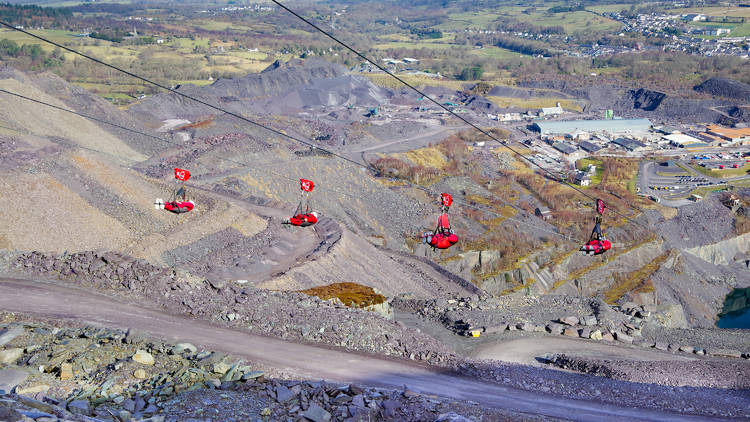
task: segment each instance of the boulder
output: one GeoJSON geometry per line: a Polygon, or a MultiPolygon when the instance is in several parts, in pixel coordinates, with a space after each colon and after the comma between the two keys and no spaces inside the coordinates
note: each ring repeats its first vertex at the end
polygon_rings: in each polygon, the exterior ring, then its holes
{"type": "Polygon", "coordinates": [[[654,319],[657,323],[666,328],[675,328],[684,329],[689,328],[682,305],[676,304],[664,304],[658,306],[658,312],[654,315],[654,319]]]}
{"type": "Polygon", "coordinates": [[[283,385],[279,385],[275,390],[277,402],[281,403],[285,403],[290,400],[294,397],[294,393],[290,389],[283,385]]]}
{"type": "Polygon", "coordinates": [[[87,416],[91,414],[89,403],[87,400],[73,400],[68,405],[68,409],[71,413],[76,414],[87,416]]]}
{"type": "Polygon", "coordinates": [[[320,406],[314,403],[311,403],[307,410],[300,415],[314,422],[329,422],[331,419],[331,414],[324,409],[320,406]]]}
{"type": "Polygon", "coordinates": [[[72,378],[73,377],[73,373],[72,364],[68,363],[62,363],[60,366],[60,379],[64,381],[64,380],[68,380],[72,378]]]}
{"type": "Polygon", "coordinates": [[[231,366],[227,363],[223,361],[222,361],[215,363],[212,368],[213,373],[221,375],[225,374],[230,370],[231,366]]]}
{"type": "Polygon", "coordinates": [[[177,343],[172,349],[172,353],[178,355],[185,353],[189,353],[193,354],[197,352],[197,350],[196,346],[195,346],[190,343],[177,343]]]}
{"type": "Polygon", "coordinates": [[[154,363],[154,357],[149,353],[143,350],[137,350],[135,354],[131,358],[136,362],[146,365],[153,365],[154,363]]]}
{"type": "Polygon", "coordinates": [[[657,341],[654,346],[656,349],[664,351],[667,351],[669,346],[667,343],[663,342],[659,342],[657,341]]]}
{"type": "Polygon", "coordinates": [[[23,348],[11,348],[10,349],[0,350],[0,363],[5,364],[15,364],[17,360],[23,356],[23,348]]]}
{"type": "Polygon", "coordinates": [[[547,329],[551,334],[560,335],[563,333],[564,327],[562,324],[551,322],[552,323],[548,323],[546,327],[547,329]]]}
{"type": "Polygon", "coordinates": [[[4,346],[14,339],[20,335],[24,333],[24,328],[21,326],[13,326],[0,333],[0,347],[4,346]]]}
{"type": "Polygon", "coordinates": [[[632,344],[633,342],[633,337],[630,336],[619,331],[615,331],[614,335],[617,340],[623,342],[623,343],[632,344]]]}
{"type": "Polygon", "coordinates": [[[28,377],[28,373],[24,371],[16,369],[2,369],[0,372],[0,390],[10,393],[16,386],[24,382],[27,377],[28,377]]]}
{"type": "Polygon", "coordinates": [[[523,322],[525,323],[519,323],[517,326],[517,328],[523,331],[532,332],[535,330],[535,325],[531,323],[527,322],[523,322]]]}
{"type": "Polygon", "coordinates": [[[138,369],[134,371],[134,377],[138,379],[145,379],[147,376],[146,371],[143,369],[138,369]]]}
{"type": "Polygon", "coordinates": [[[573,326],[577,325],[579,322],[579,318],[574,316],[568,316],[558,319],[561,323],[566,325],[573,326]]]}
{"type": "Polygon", "coordinates": [[[603,336],[601,331],[597,329],[592,332],[591,333],[589,337],[590,339],[599,341],[603,339],[603,336]]]}
{"type": "Polygon", "coordinates": [[[615,340],[612,334],[608,332],[602,334],[602,339],[606,341],[611,342],[615,340]]]}
{"type": "Polygon", "coordinates": [[[694,350],[692,346],[681,346],[679,349],[679,351],[686,353],[693,353],[694,351],[694,350]]]}
{"type": "Polygon", "coordinates": [[[591,328],[587,327],[584,327],[584,328],[580,330],[580,337],[586,339],[590,338],[591,332],[592,332],[591,328]]]}
{"type": "Polygon", "coordinates": [[[572,327],[566,327],[563,332],[564,335],[567,336],[574,337],[578,337],[579,335],[578,331],[576,328],[572,327]]]}
{"type": "Polygon", "coordinates": [[[581,320],[581,324],[587,326],[594,326],[598,323],[597,318],[593,315],[586,315],[588,316],[584,316],[581,320]]]}

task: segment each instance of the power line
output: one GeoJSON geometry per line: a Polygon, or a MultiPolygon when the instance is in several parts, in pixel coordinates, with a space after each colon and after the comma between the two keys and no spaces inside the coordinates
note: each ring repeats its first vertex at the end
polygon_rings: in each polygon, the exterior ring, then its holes
{"type": "MultiPolygon", "coordinates": [[[[504,146],[521,158],[542,170],[552,180],[562,185],[567,186],[593,201],[597,199],[582,190],[567,182],[559,179],[552,172],[526,157],[505,143],[496,138],[489,133],[434,99],[377,63],[367,57],[304,17],[300,15],[277,0],[270,0],[275,4],[286,11],[344,47],[356,55],[419,94],[430,101],[494,141],[504,146]]],[[[618,215],[636,224],[641,225],[628,217],[614,210],[613,211],[618,215]]],[[[629,207],[640,212],[641,211],[631,205],[625,204],[629,207]]]]}
{"type": "MultiPolygon", "coordinates": [[[[29,36],[90,60],[94,62],[110,68],[147,83],[191,100],[210,108],[234,117],[278,135],[302,144],[314,149],[318,149],[330,154],[357,166],[363,167],[363,165],[353,160],[329,150],[320,147],[312,143],[285,133],[264,124],[257,122],[239,114],[232,112],[179,91],[131,72],[88,55],[43,37],[31,33],[23,29],[17,28],[6,22],[0,20],[0,25],[25,34],[29,36]]],[[[372,171],[375,169],[368,169],[372,171]]]]}
{"type": "MultiPolygon", "coordinates": [[[[3,89],[0,89],[0,92],[20,98],[24,100],[72,114],[138,134],[169,144],[184,147],[182,144],[117,124],[86,114],[52,104],[3,89]]],[[[560,236],[567,239],[570,238],[561,233],[511,217],[505,216],[490,209],[479,207],[457,198],[456,202],[461,203],[466,207],[496,215],[518,223],[560,236]]],[[[218,155],[216,158],[245,167],[245,168],[256,169],[280,163],[269,163],[265,165],[254,165],[218,155]]],[[[434,196],[436,192],[407,180],[396,178],[397,180],[402,181],[424,192],[434,196]]],[[[356,199],[362,198],[336,189],[327,187],[319,187],[319,189],[333,192],[356,199]]],[[[299,180],[270,170],[266,169],[264,171],[278,177],[295,182],[299,180]]],[[[82,148],[96,152],[111,155],[116,158],[122,159],[122,157],[117,156],[94,149],[86,147],[82,148]]],[[[6,128],[12,130],[22,133],[27,133],[18,129],[6,128]]],[[[371,168],[371,166],[364,166],[360,165],[360,167],[371,168]]],[[[136,163],[136,160],[129,159],[127,160],[136,163]]]]}
{"type": "MultiPolygon", "coordinates": [[[[256,126],[267,130],[277,135],[305,145],[313,149],[317,149],[354,165],[376,173],[380,172],[371,166],[363,164],[337,153],[280,131],[236,113],[227,110],[151,80],[78,51],[11,25],[6,22],[0,20],[0,25],[25,34],[39,40],[55,46],[142,81],[173,93],[256,126]]],[[[483,211],[526,225],[532,226],[548,232],[553,233],[565,238],[570,238],[563,234],[506,216],[489,209],[481,208],[459,200],[455,202],[462,203],[470,208],[483,211]]],[[[410,185],[433,195],[438,193],[404,179],[399,179],[410,185]]],[[[151,135],[143,134],[152,138],[180,145],[179,144],[151,135]]],[[[96,119],[92,116],[86,116],[77,112],[73,112],[83,117],[89,117],[96,119]]],[[[243,166],[250,165],[230,160],[243,166]]],[[[107,123],[125,129],[119,125],[107,123]]],[[[58,109],[66,110],[56,106],[52,106],[58,109]]],[[[465,119],[461,119],[475,127],[465,119]]],[[[39,100],[32,100],[41,104],[39,100]]],[[[8,92],[13,95],[22,96],[8,92]]]]}

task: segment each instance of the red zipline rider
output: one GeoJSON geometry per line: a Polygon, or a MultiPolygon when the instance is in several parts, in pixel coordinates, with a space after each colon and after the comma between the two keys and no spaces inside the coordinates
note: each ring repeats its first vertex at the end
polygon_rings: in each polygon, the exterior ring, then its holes
{"type": "Polygon", "coordinates": [[[165,202],[160,198],[155,199],[155,209],[163,209],[178,214],[190,212],[194,209],[195,205],[193,201],[186,199],[186,190],[184,184],[190,177],[191,175],[189,171],[184,169],[176,168],[174,170],[175,179],[180,183],[182,181],[182,185],[174,189],[169,201],[165,202]]]}
{"type": "Polygon", "coordinates": [[[302,197],[292,217],[282,222],[284,224],[288,224],[301,227],[307,227],[313,225],[318,222],[318,214],[315,212],[311,212],[310,201],[310,196],[315,186],[313,181],[305,179],[300,179],[300,188],[302,192],[302,197]]]}
{"type": "Polygon", "coordinates": [[[438,219],[436,229],[431,233],[424,233],[422,237],[424,242],[437,249],[446,249],[458,242],[458,238],[456,234],[453,233],[447,213],[453,201],[452,195],[445,193],[441,193],[441,214],[438,219]]]}
{"type": "Polygon", "coordinates": [[[601,227],[602,217],[605,209],[607,208],[603,200],[597,198],[596,203],[596,210],[597,214],[595,218],[595,225],[590,237],[589,241],[580,248],[580,252],[584,254],[595,255],[600,255],[611,249],[611,242],[607,240],[602,232],[601,227]]]}

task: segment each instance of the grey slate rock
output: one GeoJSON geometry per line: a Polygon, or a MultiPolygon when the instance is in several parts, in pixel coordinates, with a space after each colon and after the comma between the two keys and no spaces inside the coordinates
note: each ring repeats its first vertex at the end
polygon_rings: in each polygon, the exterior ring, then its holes
{"type": "Polygon", "coordinates": [[[68,409],[71,413],[78,414],[86,416],[90,415],[90,411],[89,402],[86,400],[74,400],[68,404],[68,409]]]}
{"type": "Polygon", "coordinates": [[[276,398],[277,402],[281,403],[285,403],[290,400],[294,397],[294,393],[288,388],[285,386],[281,385],[276,388],[276,398]]]}
{"type": "Polygon", "coordinates": [[[305,412],[302,413],[302,416],[314,422],[329,422],[331,419],[331,414],[317,404],[313,403],[308,408],[305,412]]]}
{"type": "Polygon", "coordinates": [[[23,327],[16,325],[0,333],[0,347],[4,346],[14,339],[25,332],[24,331],[23,327]]]}
{"type": "Polygon", "coordinates": [[[23,382],[27,378],[28,374],[24,371],[16,369],[2,369],[0,372],[0,390],[4,390],[6,393],[10,393],[15,387],[23,382]]]}

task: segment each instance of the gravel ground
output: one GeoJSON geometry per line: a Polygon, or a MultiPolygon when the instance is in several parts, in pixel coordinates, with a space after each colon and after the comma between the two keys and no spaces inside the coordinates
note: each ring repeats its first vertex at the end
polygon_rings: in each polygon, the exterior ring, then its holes
{"type": "Polygon", "coordinates": [[[252,420],[295,421],[300,419],[318,421],[363,421],[372,420],[395,421],[552,421],[557,419],[516,413],[423,395],[406,389],[392,391],[298,379],[280,374],[279,368],[266,368],[218,352],[198,349],[187,343],[173,344],[147,338],[137,333],[38,319],[16,314],[0,313],[0,337],[6,345],[0,352],[21,351],[17,358],[5,361],[0,373],[0,381],[8,391],[0,394],[0,420],[12,422],[103,421],[149,420],[154,421],[245,421],[252,420]]]}
{"type": "Polygon", "coordinates": [[[676,349],[684,345],[709,350],[713,348],[720,349],[732,349],[750,353],[750,330],[742,329],[727,329],[705,328],[679,329],[670,329],[652,325],[648,325],[642,331],[643,339],[652,342],[661,342],[674,345],[676,349]]]}
{"type": "Polygon", "coordinates": [[[562,395],[575,398],[597,400],[665,410],[673,410],[698,414],[749,419],[750,415],[750,397],[747,389],[708,388],[702,387],[679,387],[663,386],[646,383],[642,384],[591,376],[566,373],[555,369],[542,369],[525,366],[500,364],[496,362],[477,362],[463,365],[462,369],[467,375],[475,376],[505,384],[510,384],[526,390],[562,395]]]}
{"type": "Polygon", "coordinates": [[[563,355],[550,358],[553,366],[586,374],[641,383],[656,383],[663,385],[682,386],[688,384],[695,386],[740,389],[746,390],[750,388],[750,363],[746,361],[730,360],[669,361],[629,361],[589,359],[563,355]]]}

